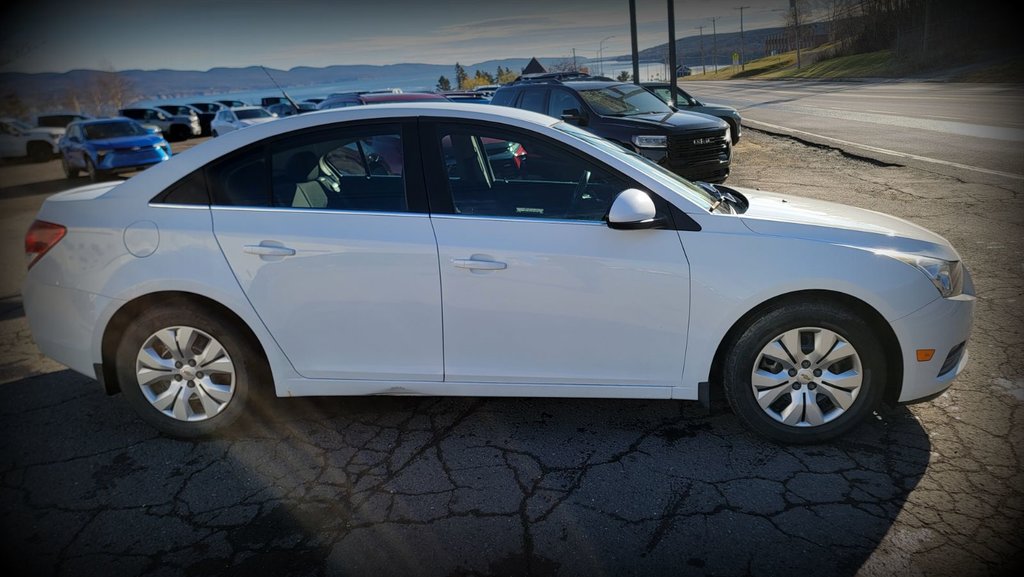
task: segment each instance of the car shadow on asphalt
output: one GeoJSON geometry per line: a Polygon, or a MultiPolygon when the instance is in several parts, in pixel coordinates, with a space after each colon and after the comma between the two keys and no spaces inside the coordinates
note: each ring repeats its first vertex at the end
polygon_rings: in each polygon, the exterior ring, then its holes
{"type": "Polygon", "coordinates": [[[162,571],[194,575],[304,575],[309,574],[442,575],[823,574],[852,576],[878,547],[929,464],[931,446],[926,432],[906,407],[885,412],[833,444],[800,447],[778,445],[747,433],[721,402],[708,414],[696,402],[519,398],[358,397],[255,399],[250,413],[219,437],[188,441],[166,438],[137,419],[121,396],[106,397],[96,382],[67,370],[4,384],[6,402],[0,408],[3,540],[34,569],[48,573],[141,575],[162,571]]]}

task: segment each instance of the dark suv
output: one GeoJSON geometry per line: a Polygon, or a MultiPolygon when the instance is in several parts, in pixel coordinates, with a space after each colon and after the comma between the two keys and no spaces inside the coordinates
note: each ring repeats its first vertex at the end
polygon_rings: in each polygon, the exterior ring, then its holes
{"type": "Polygon", "coordinates": [[[723,182],[728,177],[731,157],[731,139],[728,125],[721,119],[698,113],[676,112],[648,90],[634,84],[603,80],[588,79],[584,76],[577,79],[563,80],[556,77],[528,78],[501,87],[494,94],[492,104],[509,106],[546,114],[585,128],[591,132],[637,152],[692,181],[723,182]]]}

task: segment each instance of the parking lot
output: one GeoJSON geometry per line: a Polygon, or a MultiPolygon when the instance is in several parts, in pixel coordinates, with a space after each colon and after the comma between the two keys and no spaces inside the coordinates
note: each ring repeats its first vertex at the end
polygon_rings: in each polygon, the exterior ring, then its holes
{"type": "MultiPolygon", "coordinates": [[[[43,358],[32,345],[17,293],[24,266],[19,240],[44,196],[69,187],[57,163],[0,165],[0,297],[0,388],[4,393],[0,431],[0,521],[7,560],[36,574],[85,575],[750,575],[998,575],[1024,563],[1024,433],[1024,336],[1022,184],[1020,180],[953,176],[872,162],[750,129],[736,148],[730,184],[833,200],[904,217],[949,238],[973,273],[979,294],[968,366],[949,393],[929,403],[884,410],[850,436],[826,446],[778,446],[746,432],[719,399],[708,414],[698,404],[669,401],[395,397],[261,400],[230,434],[190,443],[160,436],[136,418],[121,396],[106,397],[95,382],[43,358]]],[[[839,267],[840,262],[807,266],[839,267]]]]}

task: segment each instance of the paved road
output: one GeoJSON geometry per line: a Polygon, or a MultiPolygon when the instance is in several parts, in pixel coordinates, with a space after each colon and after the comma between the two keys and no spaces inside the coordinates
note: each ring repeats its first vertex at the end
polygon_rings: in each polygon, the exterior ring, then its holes
{"type": "MultiPolygon", "coordinates": [[[[1024,562],[1024,347],[1021,255],[1024,239],[1021,189],[960,180],[910,168],[882,167],[751,131],[738,146],[733,184],[763,187],[869,207],[909,218],[948,237],[975,273],[980,294],[970,364],[950,393],[930,403],[883,412],[838,443],[809,447],[781,447],[747,434],[720,402],[708,416],[692,403],[661,401],[441,398],[275,399],[254,405],[260,409],[223,437],[186,443],[161,436],[135,418],[121,396],[105,397],[94,382],[43,359],[32,346],[17,298],[0,302],[0,537],[7,565],[42,575],[451,575],[771,575],[888,576],[1001,575],[1024,562]]],[[[43,198],[25,187],[0,189],[0,215],[30,204],[43,198]]],[[[16,274],[21,260],[3,265],[0,277],[16,274]]]]}
{"type": "Polygon", "coordinates": [[[909,165],[959,177],[966,169],[974,173],[970,178],[990,180],[993,175],[1024,181],[1024,86],[1001,84],[966,84],[930,82],[850,82],[704,81],[683,83],[683,87],[700,99],[735,106],[750,126],[797,136],[813,142],[827,144],[883,161],[909,165]]]}

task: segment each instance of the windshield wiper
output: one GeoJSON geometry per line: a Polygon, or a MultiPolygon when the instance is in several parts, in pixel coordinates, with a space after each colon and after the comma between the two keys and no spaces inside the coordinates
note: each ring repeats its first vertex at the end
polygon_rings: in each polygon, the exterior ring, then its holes
{"type": "Polygon", "coordinates": [[[713,184],[702,181],[695,181],[694,183],[702,189],[710,194],[715,200],[709,209],[709,212],[713,212],[720,206],[728,201],[734,205],[738,205],[738,200],[730,193],[720,191],[713,184]]]}

